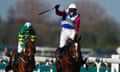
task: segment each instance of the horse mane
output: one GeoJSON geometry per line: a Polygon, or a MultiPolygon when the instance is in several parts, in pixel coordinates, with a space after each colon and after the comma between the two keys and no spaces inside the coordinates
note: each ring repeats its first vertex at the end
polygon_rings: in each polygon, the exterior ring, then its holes
{"type": "Polygon", "coordinates": [[[35,46],[33,42],[31,41],[27,41],[29,42],[26,42],[25,46],[26,44],[26,48],[30,46],[35,46]]]}

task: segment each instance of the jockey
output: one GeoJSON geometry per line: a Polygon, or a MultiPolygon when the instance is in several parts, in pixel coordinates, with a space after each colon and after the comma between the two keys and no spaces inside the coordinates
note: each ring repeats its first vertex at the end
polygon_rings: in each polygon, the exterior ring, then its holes
{"type": "Polygon", "coordinates": [[[80,20],[80,15],[77,10],[76,4],[72,3],[71,3],[66,10],[62,11],[59,10],[60,5],[56,5],[55,8],[56,13],[58,16],[62,16],[61,27],[62,29],[60,35],[60,40],[59,44],[60,42],[58,49],[57,50],[59,54],[57,55],[59,55],[59,59],[61,59],[63,53],[64,47],[66,44],[67,39],[70,38],[73,40],[78,33],[79,32],[80,20]]]}
{"type": "MultiPolygon", "coordinates": [[[[33,42],[36,42],[36,35],[35,31],[32,26],[32,23],[30,22],[26,22],[23,27],[19,30],[18,35],[18,48],[17,53],[13,62],[14,65],[17,65],[18,59],[23,51],[25,50],[25,40],[29,40],[33,42]]],[[[10,63],[6,66],[5,71],[8,72],[11,68],[11,63],[9,62],[10,63]]],[[[9,55],[9,53],[7,53],[8,51],[5,47],[5,55],[6,53],[8,57],[9,55]]],[[[33,62],[34,66],[35,68],[35,61],[33,57],[34,64],[33,62]]]]}
{"type": "Polygon", "coordinates": [[[18,35],[18,53],[22,53],[20,52],[24,51],[25,45],[25,40],[29,40],[28,39],[33,42],[37,41],[36,40],[36,35],[35,31],[32,26],[32,23],[28,22],[26,22],[23,27],[19,30],[18,35]]]}
{"type": "Polygon", "coordinates": [[[25,49],[25,40],[29,40],[33,42],[36,42],[36,35],[35,31],[32,26],[32,23],[30,22],[26,22],[23,27],[19,30],[18,35],[18,48],[17,52],[18,52],[16,56],[16,59],[19,59],[17,58],[21,55],[21,51],[22,53],[25,49]]]}

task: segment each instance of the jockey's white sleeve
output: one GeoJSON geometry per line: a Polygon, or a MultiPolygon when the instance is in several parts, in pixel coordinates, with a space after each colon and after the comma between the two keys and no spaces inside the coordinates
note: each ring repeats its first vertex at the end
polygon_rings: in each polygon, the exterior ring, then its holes
{"type": "Polygon", "coordinates": [[[18,48],[17,52],[20,53],[22,52],[22,48],[20,44],[18,44],[18,48]]]}

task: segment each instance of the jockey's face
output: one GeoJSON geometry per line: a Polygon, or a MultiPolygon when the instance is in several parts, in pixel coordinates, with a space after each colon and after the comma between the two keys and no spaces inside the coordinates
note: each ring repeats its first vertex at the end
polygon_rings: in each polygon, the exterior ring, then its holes
{"type": "Polygon", "coordinates": [[[76,12],[76,9],[69,9],[69,14],[72,16],[74,16],[76,12]]]}
{"type": "Polygon", "coordinates": [[[27,33],[31,32],[29,31],[31,30],[26,30],[27,33]]]}
{"type": "Polygon", "coordinates": [[[70,12],[70,16],[74,16],[74,12],[70,12]]]}
{"type": "Polygon", "coordinates": [[[28,27],[25,29],[27,33],[31,33],[30,32],[32,28],[33,27],[28,27]]]}

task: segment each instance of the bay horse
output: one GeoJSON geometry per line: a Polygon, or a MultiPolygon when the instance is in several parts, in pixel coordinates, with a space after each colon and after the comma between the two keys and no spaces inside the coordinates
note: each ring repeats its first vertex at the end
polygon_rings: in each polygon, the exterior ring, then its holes
{"type": "Polygon", "coordinates": [[[35,53],[35,46],[33,42],[29,41],[26,43],[26,47],[25,50],[22,54],[22,55],[18,60],[18,71],[21,72],[33,72],[35,65],[34,55],[35,53]]]}
{"type": "MultiPolygon", "coordinates": [[[[66,48],[63,50],[65,50],[61,59],[61,61],[56,61],[56,68],[57,72],[80,72],[80,68],[85,62],[82,57],[81,52],[80,48],[81,50],[80,41],[81,37],[79,37],[76,41],[69,38],[67,41],[67,42],[64,48],[66,48]]],[[[57,49],[55,55],[55,56],[57,60],[57,55],[56,57],[57,53],[57,49]]]]}
{"type": "Polygon", "coordinates": [[[17,50],[13,50],[10,56],[9,66],[4,70],[7,72],[10,70],[13,70],[13,72],[33,72],[33,71],[35,64],[34,55],[36,51],[35,49],[35,45],[34,42],[30,41],[26,42],[25,46],[26,45],[24,53],[23,51],[21,55],[18,59],[18,61],[17,65],[15,65],[13,64],[15,60],[15,57],[17,53],[17,50]]]}

